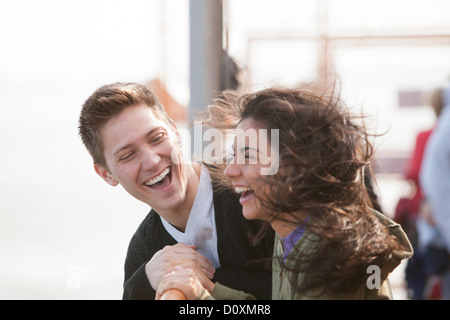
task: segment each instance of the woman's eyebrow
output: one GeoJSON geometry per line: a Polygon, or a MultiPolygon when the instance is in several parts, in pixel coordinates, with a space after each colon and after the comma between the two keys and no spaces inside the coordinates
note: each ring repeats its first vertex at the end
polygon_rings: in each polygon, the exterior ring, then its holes
{"type": "Polygon", "coordinates": [[[243,146],[245,147],[241,147],[239,151],[242,153],[245,153],[247,151],[254,151],[258,153],[259,153],[259,149],[247,146],[243,146]]]}

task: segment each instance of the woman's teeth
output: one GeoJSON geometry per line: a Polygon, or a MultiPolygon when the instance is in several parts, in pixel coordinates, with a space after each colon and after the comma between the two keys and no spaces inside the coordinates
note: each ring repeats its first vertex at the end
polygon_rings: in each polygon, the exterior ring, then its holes
{"type": "Polygon", "coordinates": [[[243,193],[247,191],[251,191],[251,189],[247,187],[235,187],[235,192],[239,193],[243,193]]]}
{"type": "Polygon", "coordinates": [[[161,181],[169,174],[170,170],[170,168],[166,168],[161,174],[156,177],[152,179],[147,182],[146,183],[147,186],[150,186],[155,184],[161,181]]]}

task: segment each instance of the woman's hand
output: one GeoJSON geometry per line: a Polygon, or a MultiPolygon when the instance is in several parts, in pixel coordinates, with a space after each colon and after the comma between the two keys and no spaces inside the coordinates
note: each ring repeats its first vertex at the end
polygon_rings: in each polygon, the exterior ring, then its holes
{"type": "Polygon", "coordinates": [[[156,293],[156,300],[160,299],[164,292],[170,289],[176,289],[181,291],[185,296],[187,300],[194,300],[203,296],[206,290],[200,281],[193,269],[183,269],[176,265],[173,270],[163,276],[160,281],[158,289],[156,293]]]}

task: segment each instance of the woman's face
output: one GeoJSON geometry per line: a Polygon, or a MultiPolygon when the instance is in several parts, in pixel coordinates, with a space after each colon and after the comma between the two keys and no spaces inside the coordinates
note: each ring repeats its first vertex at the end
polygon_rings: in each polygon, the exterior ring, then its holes
{"type": "Polygon", "coordinates": [[[270,221],[271,216],[267,209],[262,206],[260,199],[265,199],[269,188],[267,184],[263,183],[261,176],[273,163],[267,165],[268,149],[272,157],[275,151],[271,148],[271,144],[267,137],[267,130],[261,128],[253,118],[247,118],[242,121],[236,129],[233,149],[234,153],[234,157],[224,171],[225,176],[231,178],[235,191],[241,195],[239,200],[243,207],[243,214],[246,219],[258,219],[270,221]]]}

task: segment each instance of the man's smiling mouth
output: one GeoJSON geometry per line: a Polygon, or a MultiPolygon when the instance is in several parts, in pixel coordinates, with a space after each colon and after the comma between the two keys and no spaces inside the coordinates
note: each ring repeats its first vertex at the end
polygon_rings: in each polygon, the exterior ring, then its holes
{"type": "Polygon", "coordinates": [[[164,187],[171,183],[171,169],[168,167],[157,176],[154,178],[147,180],[144,184],[149,187],[155,188],[160,187],[164,187]]]}

